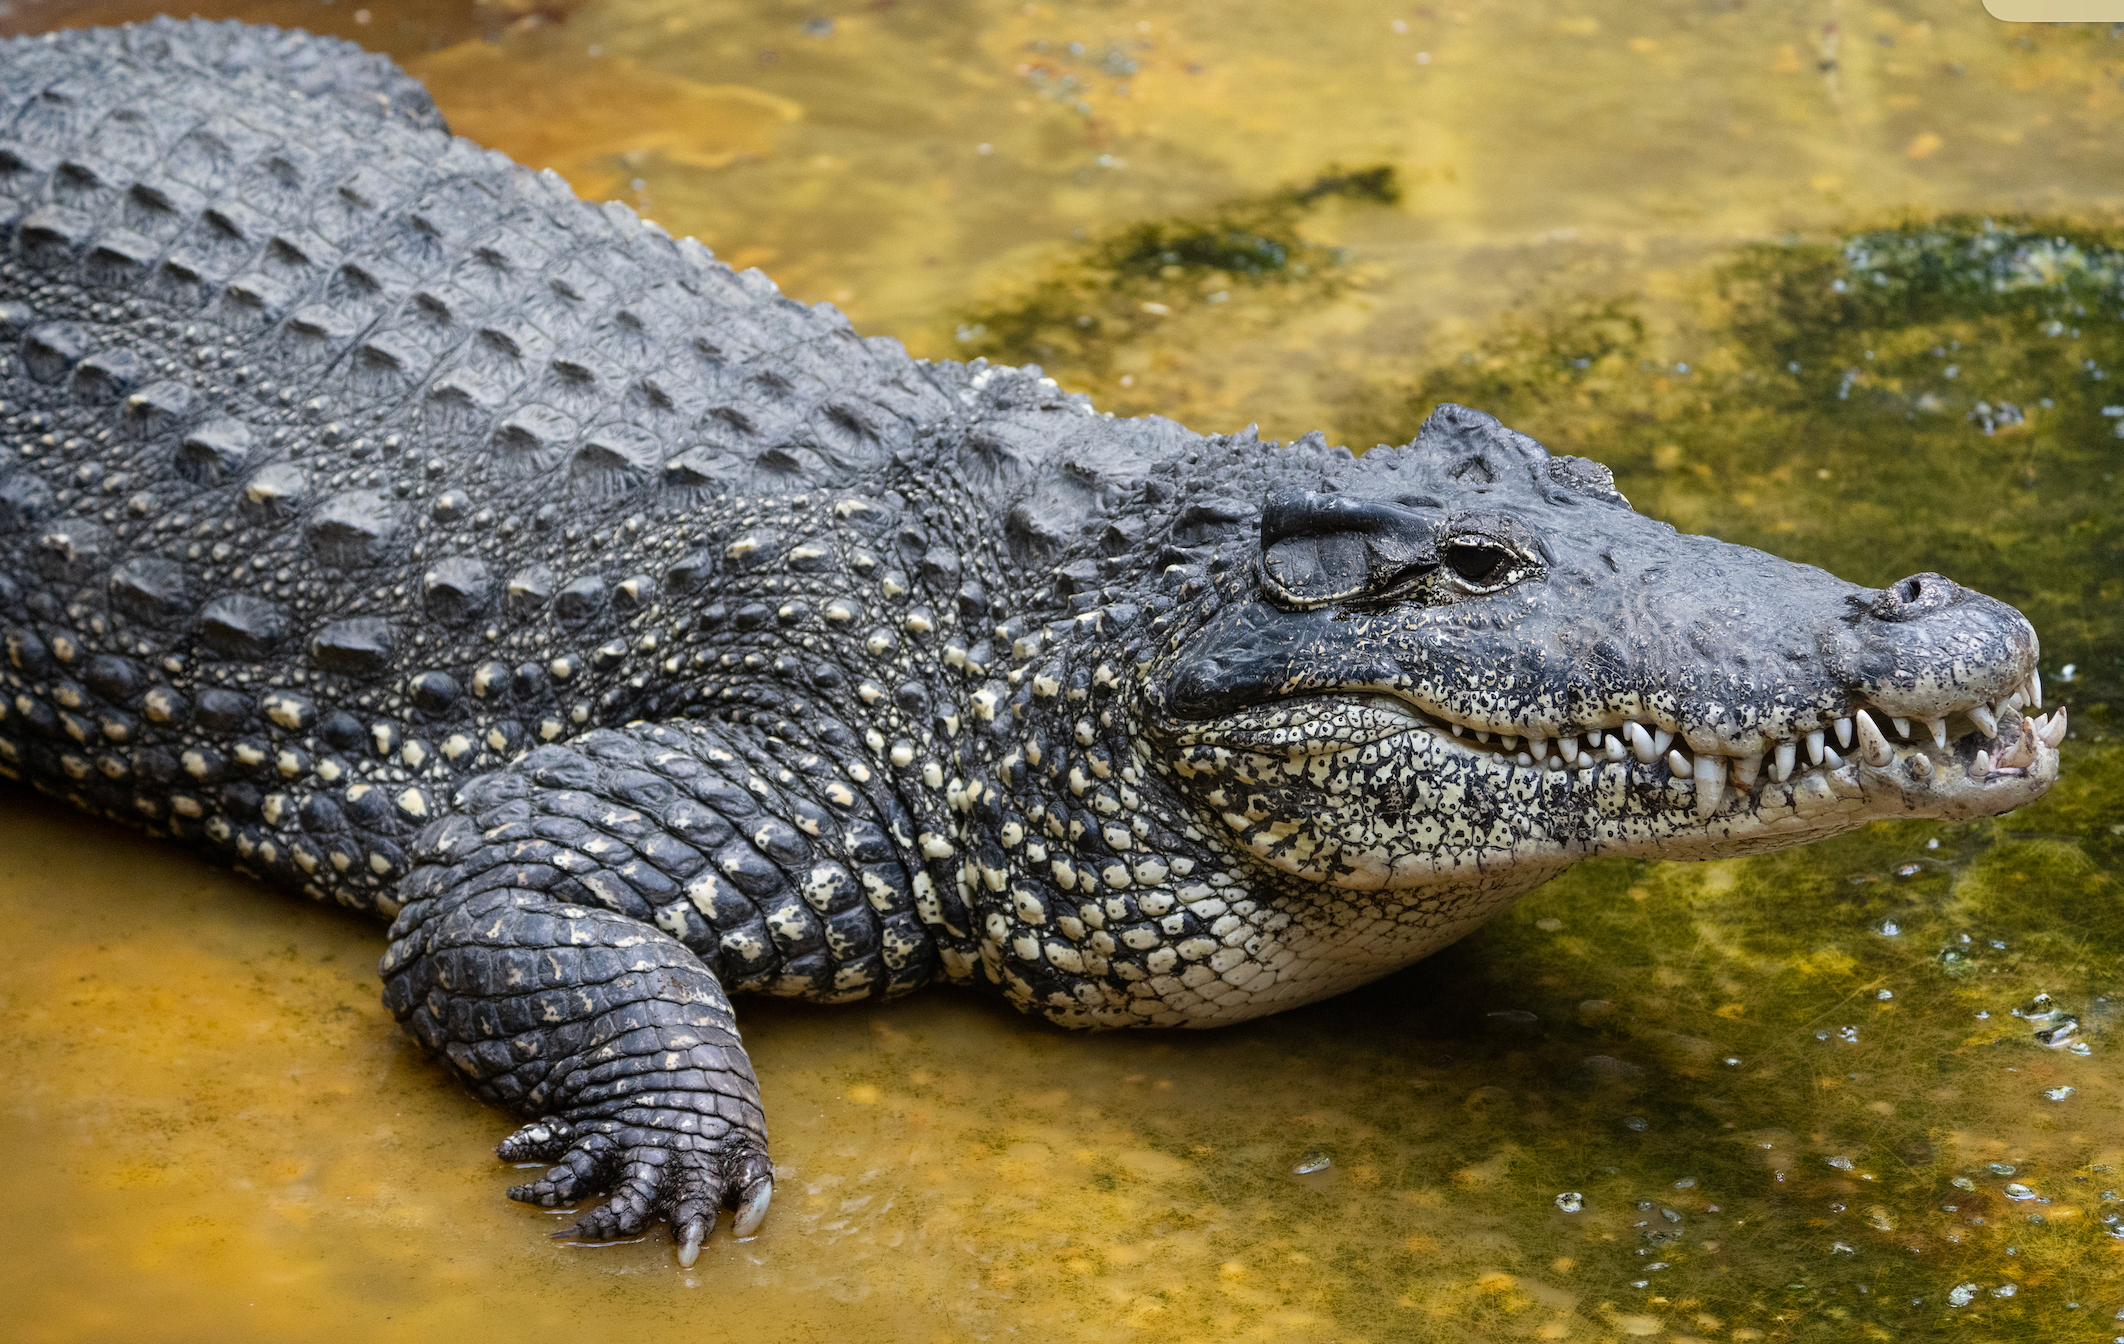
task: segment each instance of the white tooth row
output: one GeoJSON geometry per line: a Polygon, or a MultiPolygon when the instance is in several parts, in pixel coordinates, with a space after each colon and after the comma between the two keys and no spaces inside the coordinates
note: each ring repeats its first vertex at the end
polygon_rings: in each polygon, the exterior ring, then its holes
{"type": "MultiPolygon", "coordinates": [[[[1457,723],[1447,723],[1455,737],[1471,733],[1479,743],[1495,743],[1521,767],[1567,770],[1623,761],[1629,754],[1648,767],[1663,758],[1672,776],[1695,781],[1697,812],[1708,817],[1722,803],[1729,776],[1740,790],[1753,791],[1766,764],[1774,780],[1785,783],[1797,768],[1800,742],[1783,741],[1765,756],[1732,757],[1683,751],[1670,731],[1629,721],[1618,729],[1563,736],[1552,741],[1529,735],[1524,748],[1512,755],[1520,740],[1517,735],[1469,729],[1457,723]]],[[[1895,751],[1871,713],[1860,710],[1835,720],[1831,729],[1809,731],[1803,739],[1809,765],[1835,771],[1843,766],[1843,756],[1828,742],[1830,731],[1845,752],[1857,743],[1860,757],[1877,769],[1893,762],[1895,751]]],[[[2009,760],[1980,751],[1971,773],[1978,778],[1998,770],[2023,767],[2033,762],[2036,738],[2055,750],[2066,734],[2064,709],[2039,719],[2030,719],[2009,760]]],[[[2031,672],[2026,682],[1991,705],[1979,704],[1964,711],[1987,739],[1997,737],[1999,717],[2029,705],[2040,708],[2042,691],[2039,673],[2031,672]]],[[[1946,716],[1919,721],[1937,749],[1947,749],[1946,716]]],[[[1889,720],[1898,736],[1910,742],[1912,721],[1892,716],[1889,720]]],[[[1931,773],[1931,759],[1913,755],[1912,768],[1922,775],[1931,773]]]]}

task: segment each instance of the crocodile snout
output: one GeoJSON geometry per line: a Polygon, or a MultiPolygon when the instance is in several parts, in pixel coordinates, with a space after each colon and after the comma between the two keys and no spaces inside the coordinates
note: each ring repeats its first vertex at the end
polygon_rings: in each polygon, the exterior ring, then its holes
{"type": "Polygon", "coordinates": [[[2008,604],[1966,588],[1938,574],[1928,572],[1910,576],[1876,592],[1850,595],[1851,618],[1830,642],[1827,661],[1846,690],[1893,713],[1930,718],[2001,697],[2025,682],[2036,667],[2039,649],[2037,635],[2025,616],[2008,604]]]}

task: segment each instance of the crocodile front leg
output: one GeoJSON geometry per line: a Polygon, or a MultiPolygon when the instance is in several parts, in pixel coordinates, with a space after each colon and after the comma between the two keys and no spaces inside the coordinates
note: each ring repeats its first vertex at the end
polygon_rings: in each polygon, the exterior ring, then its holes
{"type": "Polygon", "coordinates": [[[481,1098],[539,1118],[516,1131],[496,1150],[503,1159],[555,1161],[544,1178],[510,1189],[510,1198],[551,1206],[610,1192],[607,1204],[587,1213],[561,1235],[596,1240],[638,1234],[657,1216],[668,1218],[682,1263],[690,1267],[724,1204],[736,1204],[735,1234],[751,1235],[766,1212],[774,1183],[758,1086],[722,986],[696,954],[661,931],[619,913],[575,905],[518,886],[472,890],[461,881],[409,902],[395,924],[383,966],[387,1005],[418,1041],[447,1060],[481,1098]]]}
{"type": "Polygon", "coordinates": [[[387,1004],[410,1033],[459,1073],[481,1097],[533,1119],[499,1148],[503,1158],[555,1161],[545,1178],[510,1190],[511,1198],[552,1206],[610,1192],[611,1199],[560,1235],[596,1239],[634,1234],[664,1216],[689,1266],[725,1204],[736,1209],[735,1233],[749,1236],[763,1217],[774,1186],[757,1083],[736,1028],[724,985],[838,1001],[899,992],[928,980],[935,957],[912,907],[909,882],[877,816],[891,804],[803,774],[763,749],[702,725],[636,725],[541,749],[460,789],[451,813],[424,829],[382,966],[387,1004]]]}

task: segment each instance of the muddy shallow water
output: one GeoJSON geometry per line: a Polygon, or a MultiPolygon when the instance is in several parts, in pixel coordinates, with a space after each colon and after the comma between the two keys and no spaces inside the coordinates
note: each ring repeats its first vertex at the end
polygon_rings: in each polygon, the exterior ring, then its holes
{"type": "MultiPolygon", "coordinates": [[[[763,1234],[676,1271],[664,1235],[603,1249],[546,1242],[560,1215],[508,1205],[490,1145],[509,1129],[403,1041],[377,1002],[379,931],[16,793],[0,795],[5,1194],[0,1290],[21,1339],[512,1338],[558,1329],[769,1339],[1818,1339],[2107,1340],[2124,1332],[2124,1019],[2124,748],[2112,736],[2124,667],[2124,231],[2124,41],[2105,28],[2007,27],[1970,4],[1177,4],[283,3],[196,7],[336,32],[392,53],[430,83],[456,129],[617,199],[928,355],[1038,361],[1114,410],[1168,412],[1197,427],[1401,442],[1435,399],[1468,400],[1564,449],[1603,458],[1647,512],[1878,583],[1933,567],[2023,606],[2043,634],[2048,692],[2075,716],[2061,783],[2036,808],[1976,824],[1889,823],[1807,850],[1719,864],[1584,864],[1440,956],[1344,999],[1220,1033],[1065,1036],[978,994],[940,989],[882,1009],[739,1002],[768,1106],[780,1184],[763,1234]]],[[[8,31],[144,16],[153,5],[0,5],[8,31]]]]}

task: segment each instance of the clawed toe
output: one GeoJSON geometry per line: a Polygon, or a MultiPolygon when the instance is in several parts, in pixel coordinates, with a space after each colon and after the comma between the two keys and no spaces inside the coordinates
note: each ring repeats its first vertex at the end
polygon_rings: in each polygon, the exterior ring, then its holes
{"type": "Polygon", "coordinates": [[[554,1161],[567,1151],[576,1138],[576,1131],[568,1121],[559,1117],[549,1116],[523,1126],[504,1139],[496,1148],[497,1155],[504,1161],[554,1161]]]}

